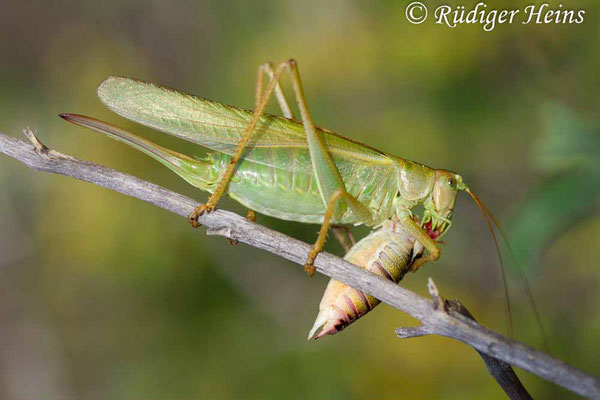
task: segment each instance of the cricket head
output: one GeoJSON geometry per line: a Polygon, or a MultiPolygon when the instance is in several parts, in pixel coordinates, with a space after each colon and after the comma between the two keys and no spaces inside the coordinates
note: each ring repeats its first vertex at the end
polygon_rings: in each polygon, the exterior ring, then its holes
{"type": "Polygon", "coordinates": [[[437,239],[447,232],[451,225],[451,219],[457,196],[459,190],[468,190],[468,187],[465,185],[461,176],[453,172],[445,170],[436,170],[432,189],[429,197],[424,203],[425,211],[423,215],[422,226],[427,232],[431,238],[437,239]]]}

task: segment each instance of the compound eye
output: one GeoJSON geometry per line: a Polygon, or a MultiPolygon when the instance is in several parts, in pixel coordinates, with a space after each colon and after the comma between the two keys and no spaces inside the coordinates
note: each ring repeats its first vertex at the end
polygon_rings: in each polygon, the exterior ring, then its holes
{"type": "Polygon", "coordinates": [[[446,182],[449,188],[453,190],[456,190],[457,186],[457,183],[455,179],[451,177],[447,178],[446,182]]]}

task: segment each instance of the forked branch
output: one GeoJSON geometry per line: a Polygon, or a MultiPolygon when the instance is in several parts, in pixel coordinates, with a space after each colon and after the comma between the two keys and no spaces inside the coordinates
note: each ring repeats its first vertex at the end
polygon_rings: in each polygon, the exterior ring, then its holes
{"type": "MultiPolygon", "coordinates": [[[[427,334],[435,334],[456,339],[471,346],[481,353],[521,368],[584,396],[600,400],[600,379],[586,373],[516,341],[508,339],[497,333],[458,313],[448,312],[442,306],[434,307],[432,302],[412,292],[328,253],[321,253],[314,262],[317,271],[367,293],[419,320],[423,327],[400,331],[405,337],[427,334]]],[[[56,173],[77,178],[148,202],[186,218],[197,205],[196,201],[156,185],[106,167],[58,153],[47,148],[29,131],[30,143],[0,134],[0,152],[23,162],[35,170],[56,173]]],[[[199,222],[207,229],[208,233],[220,235],[278,255],[302,266],[311,247],[300,241],[251,222],[231,212],[218,210],[199,218],[199,222]]]]}
{"type": "MultiPolygon", "coordinates": [[[[502,388],[511,400],[531,400],[532,398],[520,381],[510,364],[490,356],[480,350],[476,350],[482,358],[489,372],[502,388]]],[[[434,309],[443,311],[451,315],[461,315],[475,322],[475,319],[469,311],[457,300],[444,300],[430,277],[428,287],[432,300],[434,309]]],[[[403,327],[396,330],[398,337],[405,338],[419,337],[439,333],[424,326],[417,326],[415,327],[403,327]]]]}

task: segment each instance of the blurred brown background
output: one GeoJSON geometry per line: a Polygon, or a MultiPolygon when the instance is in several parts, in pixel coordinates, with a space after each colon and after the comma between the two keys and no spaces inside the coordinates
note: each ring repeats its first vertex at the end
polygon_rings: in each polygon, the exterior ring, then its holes
{"type": "MultiPolygon", "coordinates": [[[[600,272],[597,257],[600,229],[599,113],[600,7],[592,0],[563,1],[565,8],[586,9],[586,22],[580,25],[509,25],[487,33],[478,26],[463,26],[452,30],[431,22],[411,26],[404,17],[405,1],[223,1],[109,0],[92,2],[0,0],[0,131],[19,138],[25,125],[37,130],[40,138],[51,148],[121,170],[204,201],[207,197],[149,158],[115,141],[65,123],[56,116],[63,111],[81,113],[118,123],[168,147],[193,154],[198,147],[129,123],[108,112],[95,97],[96,86],[108,75],[123,75],[156,82],[222,102],[252,108],[256,67],[266,60],[298,59],[311,109],[316,123],[399,156],[459,172],[504,223],[541,308],[552,355],[592,373],[600,374],[597,350],[600,346],[600,272]]],[[[486,371],[479,356],[465,345],[435,336],[400,342],[393,333],[396,327],[417,322],[384,304],[337,336],[306,342],[327,279],[321,275],[309,280],[298,266],[247,246],[229,247],[225,240],[192,230],[186,221],[150,205],[73,179],[34,172],[17,162],[0,155],[0,397],[13,399],[140,398],[290,399],[503,398],[503,393],[486,371]]],[[[432,277],[446,296],[461,299],[481,322],[505,333],[504,307],[496,257],[483,220],[472,202],[461,194],[441,260],[406,278],[402,284],[423,295],[427,277],[432,277]]],[[[517,338],[538,348],[542,342],[515,269],[508,264],[517,338]]],[[[311,243],[319,227],[259,217],[260,223],[311,243]]],[[[520,375],[535,398],[573,398],[577,397],[522,371],[520,375]]],[[[494,7],[522,8],[527,2],[494,2],[494,7]]],[[[243,212],[232,200],[225,200],[221,207],[243,212]]],[[[332,239],[327,250],[342,253],[332,239]]]]}

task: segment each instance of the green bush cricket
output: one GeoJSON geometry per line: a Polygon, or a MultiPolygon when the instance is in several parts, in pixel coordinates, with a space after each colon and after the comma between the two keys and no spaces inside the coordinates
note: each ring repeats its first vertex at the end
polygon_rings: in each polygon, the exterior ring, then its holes
{"type": "Polygon", "coordinates": [[[253,112],[215,102],[151,83],[120,77],[109,77],[98,88],[99,98],[108,108],[127,119],[201,145],[214,151],[202,158],[192,158],[157,145],[132,133],[102,121],[75,114],[60,114],[65,120],[92,129],[137,148],[162,163],[194,186],[211,193],[207,203],[196,208],[189,218],[192,225],[198,227],[198,216],[215,209],[220,198],[226,193],[252,211],[286,220],[321,224],[319,235],[305,262],[305,272],[314,275],[314,259],[321,253],[330,225],[365,225],[376,229],[392,219],[425,250],[412,263],[411,270],[415,271],[426,262],[438,260],[441,251],[437,243],[450,227],[457,193],[465,190],[477,204],[485,218],[497,248],[497,243],[489,217],[497,224],[496,220],[489,210],[469,189],[460,175],[447,170],[435,169],[380,151],[322,128],[316,127],[308,110],[297,64],[293,59],[274,67],[269,62],[259,67],[253,112]],[[301,121],[296,121],[279,81],[284,71],[289,71],[301,121]],[[263,113],[268,101],[274,93],[284,117],[263,113]],[[411,210],[418,205],[424,205],[424,212],[420,222],[413,217],[411,210]],[[265,76],[269,78],[265,89],[265,76]]]}

